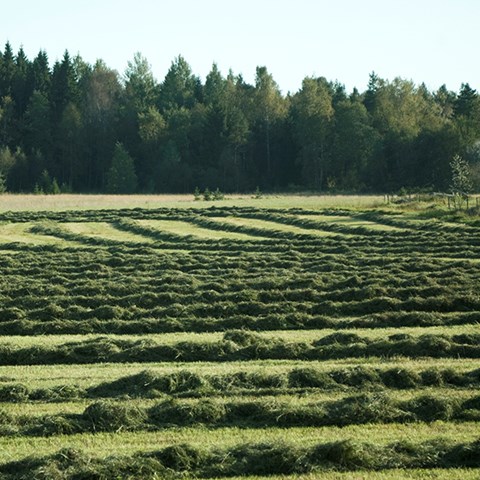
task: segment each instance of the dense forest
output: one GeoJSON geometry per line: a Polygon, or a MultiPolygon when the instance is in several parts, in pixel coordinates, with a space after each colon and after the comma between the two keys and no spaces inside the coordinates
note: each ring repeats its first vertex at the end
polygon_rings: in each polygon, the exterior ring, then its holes
{"type": "Polygon", "coordinates": [[[162,82],[156,81],[146,59],[137,53],[122,76],[100,60],[91,66],[79,56],[73,57],[67,52],[51,66],[46,52],[42,50],[31,61],[21,47],[16,55],[8,42],[0,55],[0,182],[11,192],[53,191],[129,193],[134,192],[192,192],[197,187],[242,192],[260,188],[264,191],[306,190],[338,192],[392,192],[402,188],[447,190],[450,182],[450,161],[458,153],[470,163],[475,179],[480,169],[480,96],[465,82],[456,93],[443,86],[435,91],[401,78],[390,81],[371,73],[366,91],[362,93],[355,89],[348,94],[343,84],[306,76],[298,93],[283,94],[266,67],[257,67],[254,86],[246,83],[242,77],[231,72],[225,77],[214,63],[203,83],[182,56],[176,57],[162,82]]]}

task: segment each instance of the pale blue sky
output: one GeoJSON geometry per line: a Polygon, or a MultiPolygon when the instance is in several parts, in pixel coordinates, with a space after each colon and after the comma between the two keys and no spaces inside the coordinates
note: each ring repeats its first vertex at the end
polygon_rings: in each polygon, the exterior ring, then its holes
{"type": "Polygon", "coordinates": [[[99,57],[123,74],[128,62],[138,50],[147,58],[157,79],[162,80],[175,56],[181,54],[186,58],[195,73],[204,79],[215,60],[225,75],[231,67],[235,73],[241,73],[247,82],[253,82],[257,64],[267,66],[284,93],[297,91],[306,75],[321,76],[344,83],[349,91],[355,86],[363,91],[373,70],[382,78],[391,79],[400,76],[418,83],[424,81],[430,89],[435,89],[445,82],[451,90],[458,90],[462,82],[469,82],[472,87],[480,91],[480,63],[479,58],[480,36],[480,0],[244,0],[240,1],[220,0],[82,0],[73,2],[66,0],[17,0],[3,3],[0,24],[0,42],[10,41],[15,52],[22,44],[30,59],[42,48],[46,50],[52,64],[67,48],[73,56],[78,53],[91,64],[99,57]]]}

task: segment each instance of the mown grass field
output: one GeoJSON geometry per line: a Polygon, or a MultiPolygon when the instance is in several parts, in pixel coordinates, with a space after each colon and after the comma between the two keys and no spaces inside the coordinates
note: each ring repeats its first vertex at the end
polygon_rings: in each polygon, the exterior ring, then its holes
{"type": "Polygon", "coordinates": [[[381,197],[273,197],[254,199],[246,196],[213,203],[191,201],[191,197],[36,197],[4,196],[0,208],[0,478],[71,479],[90,478],[181,478],[472,479],[480,477],[480,291],[480,222],[474,218],[464,221],[435,208],[383,205],[381,197]]]}

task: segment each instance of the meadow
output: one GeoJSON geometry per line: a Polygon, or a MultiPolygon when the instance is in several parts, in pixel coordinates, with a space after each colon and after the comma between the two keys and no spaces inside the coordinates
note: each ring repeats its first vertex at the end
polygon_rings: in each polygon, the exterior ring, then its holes
{"type": "Polygon", "coordinates": [[[480,221],[431,203],[384,204],[383,197],[239,196],[216,202],[194,202],[191,196],[3,196],[0,204],[0,479],[212,478],[254,479],[475,479],[480,475],[480,291],[480,221]]]}

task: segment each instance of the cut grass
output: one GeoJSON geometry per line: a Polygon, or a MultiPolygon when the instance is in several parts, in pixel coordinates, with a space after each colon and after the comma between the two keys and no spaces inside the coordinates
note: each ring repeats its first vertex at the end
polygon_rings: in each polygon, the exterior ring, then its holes
{"type": "MultiPolygon", "coordinates": [[[[479,476],[479,469],[462,469],[460,468],[453,471],[444,469],[396,469],[384,471],[371,471],[367,470],[351,472],[339,472],[325,471],[307,474],[284,475],[278,476],[276,475],[268,476],[268,480],[368,480],[478,480],[479,476]]],[[[215,480],[246,480],[256,480],[265,479],[265,477],[251,476],[244,476],[240,477],[219,477],[215,480]]]]}
{"type": "MultiPolygon", "coordinates": [[[[351,439],[361,442],[432,441],[440,436],[459,443],[478,439],[477,400],[455,407],[452,403],[475,396],[480,365],[478,359],[453,358],[477,352],[478,271],[472,261],[479,255],[476,226],[417,221],[417,213],[392,217],[385,211],[370,212],[344,209],[362,207],[349,198],[350,206],[335,199],[338,214],[322,210],[331,199],[286,197],[257,199],[241,198],[219,202],[193,202],[185,197],[163,198],[158,206],[183,206],[185,210],[145,210],[3,215],[2,219],[29,222],[13,224],[4,243],[0,226],[0,243],[6,251],[18,251],[15,258],[2,258],[1,346],[13,365],[0,368],[0,389],[5,397],[0,409],[18,419],[45,417],[44,425],[53,437],[0,437],[0,462],[55,452],[67,446],[88,450],[94,457],[156,451],[170,444],[193,443],[200,447],[292,442],[299,446],[351,439]],[[159,431],[56,435],[68,431],[69,414],[83,415],[85,409],[98,402],[114,402],[120,408],[147,408],[171,396],[181,411],[204,403],[270,405],[291,416],[290,405],[305,415],[314,402],[339,401],[339,408],[356,408],[356,396],[361,396],[359,413],[369,413],[371,394],[410,404],[414,417],[427,422],[429,406],[467,409],[437,418],[469,419],[465,422],[419,424],[386,424],[314,428],[170,428],[159,431]],[[52,236],[52,244],[8,245],[16,233],[40,239],[27,228],[49,219],[73,235],[68,237],[96,247],[89,250],[52,236]],[[238,358],[229,351],[254,359],[257,352],[284,358],[302,358],[301,342],[314,346],[313,356],[344,351],[353,358],[333,361],[255,360],[218,363],[216,359],[238,358]],[[169,362],[19,366],[21,362],[42,361],[42,351],[46,361],[143,361],[148,353],[169,362]],[[122,219],[167,233],[157,237],[113,227],[122,219]],[[146,334],[156,328],[153,322],[213,333],[146,334]],[[74,341],[81,343],[72,355],[44,350],[74,341]],[[320,222],[330,223],[331,229],[353,234],[324,238],[320,222]],[[391,357],[392,353],[436,356],[438,347],[448,359],[391,357]],[[157,247],[163,244],[167,248],[190,249],[190,255],[160,254],[157,247]],[[20,334],[69,331],[78,335],[9,336],[10,332],[20,334]],[[154,344],[174,346],[188,343],[163,356],[154,344]],[[80,335],[87,331],[113,330],[126,335],[80,335]],[[383,347],[368,350],[363,339],[383,341],[383,347]],[[14,384],[23,384],[27,393],[22,397],[9,389],[14,384]],[[227,331],[247,324],[258,332],[227,331]],[[319,222],[319,229],[305,228],[309,223],[294,216],[319,222]],[[240,220],[248,223],[237,232],[234,224],[223,224],[240,220]],[[8,349],[30,348],[17,358],[8,349]],[[311,211],[281,210],[282,202],[286,208],[301,206],[311,211]],[[130,357],[122,351],[138,340],[130,357]],[[239,207],[259,207],[227,210],[234,202],[239,207]],[[430,343],[415,340],[428,334],[430,343]],[[68,245],[72,250],[58,250],[58,245],[68,245]],[[88,322],[96,325],[96,330],[85,329],[88,322]],[[349,342],[360,346],[347,351],[349,342]],[[376,353],[386,358],[365,357],[376,353]],[[211,357],[211,362],[192,361],[211,357]],[[415,403],[427,395],[429,401],[415,403]],[[462,336],[450,343],[452,335],[462,336]]],[[[129,208],[146,197],[107,198],[129,208]]],[[[45,200],[65,202],[56,209],[69,210],[67,195],[45,200]]],[[[265,425],[279,425],[266,410],[265,425]]],[[[391,421],[400,417],[379,416],[372,421],[391,421]]],[[[246,415],[244,426],[257,426],[256,421],[246,415]]],[[[383,472],[369,478],[399,478],[383,472]]],[[[161,198],[149,197],[149,209],[161,198]]],[[[91,197],[77,199],[85,208],[91,197]]],[[[283,424],[301,425],[297,417],[283,424]]],[[[91,408],[99,419],[103,410],[91,408]]],[[[124,428],[151,428],[143,424],[124,428]]]]}
{"type": "MultiPolygon", "coordinates": [[[[350,390],[320,390],[300,391],[296,393],[282,393],[278,395],[264,394],[260,396],[256,394],[252,395],[245,394],[237,398],[211,392],[199,399],[182,396],[180,400],[174,400],[180,405],[201,405],[207,403],[214,406],[246,404],[249,409],[254,402],[260,407],[270,407],[281,415],[283,410],[290,408],[311,408],[319,403],[332,402],[339,402],[364,396],[374,400],[377,396],[384,401],[405,402],[425,397],[436,398],[446,402],[463,402],[473,398],[478,403],[477,389],[465,388],[425,387],[427,388],[404,390],[392,390],[361,388],[350,390]]],[[[24,421],[28,417],[39,417],[45,415],[68,414],[80,414],[90,405],[100,400],[94,398],[86,397],[62,402],[58,401],[46,402],[39,400],[12,403],[6,402],[1,403],[0,411],[24,421]]],[[[166,394],[160,395],[156,398],[144,398],[130,397],[127,390],[124,395],[110,402],[114,405],[121,405],[147,409],[172,398],[166,394]]],[[[253,414],[250,420],[250,427],[257,420],[253,414]]],[[[176,419],[167,419],[167,423],[177,423],[176,419]]],[[[370,423],[385,423],[381,418],[370,423]]],[[[248,412],[244,409],[241,414],[245,416],[248,412]]],[[[207,425],[213,422],[203,421],[207,425]]],[[[298,422],[302,423],[303,419],[299,418],[298,422]]]]}
{"type": "Polygon", "coordinates": [[[292,225],[272,221],[250,218],[240,217],[211,217],[210,219],[217,222],[221,225],[223,223],[229,224],[235,226],[259,229],[260,230],[264,230],[266,235],[268,235],[268,231],[276,231],[313,236],[328,237],[339,235],[338,234],[319,229],[317,230],[305,229],[292,225]]]}
{"type": "Polygon", "coordinates": [[[140,235],[120,230],[116,228],[112,225],[106,222],[69,222],[67,223],[58,223],[61,227],[75,234],[96,238],[103,238],[114,241],[123,242],[144,243],[148,244],[155,243],[153,239],[140,235]]]}
{"type": "MultiPolygon", "coordinates": [[[[207,333],[179,332],[177,333],[120,335],[111,334],[103,335],[94,334],[80,335],[54,335],[32,336],[0,336],[0,345],[10,346],[18,348],[38,345],[47,346],[56,346],[72,342],[92,341],[98,339],[137,341],[146,340],[154,342],[160,345],[173,345],[181,342],[198,343],[210,343],[217,342],[223,339],[225,333],[221,332],[207,333]]],[[[380,339],[399,333],[416,337],[423,335],[445,335],[478,334],[478,327],[474,325],[455,325],[451,326],[413,327],[403,327],[400,333],[398,328],[346,329],[341,331],[342,335],[354,334],[363,338],[380,339]]],[[[313,330],[278,330],[254,332],[255,337],[270,339],[278,339],[285,342],[308,343],[339,333],[337,330],[329,329],[313,330]]]]}
{"type": "MultiPolygon", "coordinates": [[[[397,227],[376,222],[357,218],[351,216],[341,215],[330,215],[315,214],[311,215],[298,215],[297,217],[301,219],[316,220],[323,223],[334,224],[339,224],[344,226],[353,228],[360,227],[364,227],[376,231],[394,232],[392,231],[403,231],[405,230],[397,227]]],[[[322,229],[320,225],[318,229],[322,229]]]]}
{"type": "Polygon", "coordinates": [[[216,240],[225,238],[235,240],[252,240],[254,241],[259,238],[246,234],[233,232],[214,230],[201,227],[186,221],[168,220],[136,220],[140,225],[153,228],[157,230],[184,236],[192,235],[198,237],[216,240]]]}
{"type": "Polygon", "coordinates": [[[217,363],[207,362],[185,363],[181,362],[171,363],[134,363],[120,364],[104,363],[98,364],[0,366],[0,386],[7,383],[24,383],[30,388],[44,388],[71,383],[84,388],[134,375],[146,370],[158,375],[162,375],[186,370],[199,375],[232,375],[239,372],[246,372],[252,374],[272,375],[285,373],[298,368],[310,368],[323,372],[327,372],[338,369],[351,369],[362,366],[374,369],[384,370],[397,368],[418,371],[430,369],[451,369],[459,373],[480,368],[480,362],[475,359],[392,359],[362,358],[352,361],[351,359],[331,361],[310,361],[306,365],[304,361],[292,360],[253,360],[249,362],[233,362],[217,363]]]}
{"type": "Polygon", "coordinates": [[[411,441],[420,442],[439,437],[447,438],[452,441],[469,442],[478,439],[478,422],[457,423],[438,421],[430,423],[374,425],[359,425],[340,427],[300,428],[265,428],[255,429],[227,428],[209,429],[204,427],[192,428],[188,427],[167,429],[155,432],[127,432],[63,435],[47,437],[0,437],[0,463],[22,459],[35,453],[36,457],[47,455],[66,447],[80,449],[97,458],[112,455],[128,455],[138,452],[151,452],[172,444],[191,444],[198,447],[209,448],[222,446],[229,447],[244,443],[266,442],[285,443],[301,446],[311,446],[320,441],[335,441],[344,440],[367,441],[379,444],[385,444],[395,441],[411,441]]]}
{"type": "Polygon", "coordinates": [[[30,230],[34,224],[30,222],[26,222],[24,223],[0,223],[0,244],[7,244],[16,242],[23,243],[30,245],[57,245],[66,247],[69,246],[79,246],[78,242],[67,241],[51,235],[47,235],[32,233],[30,230]]]}

